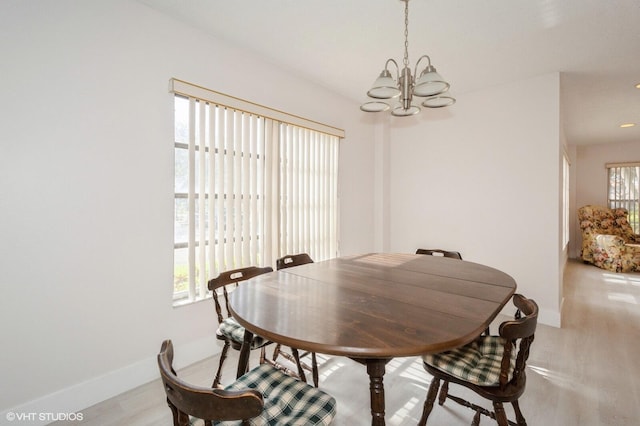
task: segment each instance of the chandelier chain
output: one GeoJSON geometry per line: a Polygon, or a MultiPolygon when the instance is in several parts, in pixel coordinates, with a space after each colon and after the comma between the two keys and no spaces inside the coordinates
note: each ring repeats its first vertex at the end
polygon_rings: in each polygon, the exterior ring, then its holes
{"type": "Polygon", "coordinates": [[[409,62],[408,57],[408,23],[409,25],[408,16],[408,0],[405,0],[405,29],[404,33],[405,39],[405,49],[403,63],[405,67],[408,67],[409,62]]]}

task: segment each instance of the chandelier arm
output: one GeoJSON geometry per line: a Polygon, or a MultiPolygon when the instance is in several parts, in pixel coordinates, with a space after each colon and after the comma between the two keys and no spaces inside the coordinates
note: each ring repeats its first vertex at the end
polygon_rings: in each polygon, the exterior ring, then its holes
{"type": "Polygon", "coordinates": [[[388,70],[388,66],[390,62],[394,64],[396,68],[396,82],[398,82],[400,77],[399,68],[398,64],[397,63],[394,59],[391,58],[387,60],[385,64],[385,70],[389,71],[388,70]]]}
{"type": "Polygon", "coordinates": [[[427,55],[422,55],[418,60],[416,63],[414,71],[414,75],[416,79],[419,77],[418,70],[419,63],[420,63],[422,59],[427,58],[428,62],[427,68],[432,65],[431,64],[430,57],[427,55]]]}

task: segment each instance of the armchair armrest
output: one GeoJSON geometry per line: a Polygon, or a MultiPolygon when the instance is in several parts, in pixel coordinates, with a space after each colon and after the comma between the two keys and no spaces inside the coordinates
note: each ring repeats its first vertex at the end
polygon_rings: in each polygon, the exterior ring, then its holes
{"type": "Polygon", "coordinates": [[[636,246],[626,244],[624,238],[614,235],[606,235],[603,234],[595,236],[589,247],[590,249],[591,262],[602,268],[615,272],[628,272],[636,270],[640,265],[640,250],[636,249],[636,246]]]}
{"type": "Polygon", "coordinates": [[[625,248],[625,242],[622,237],[615,235],[597,234],[594,239],[596,244],[606,252],[613,252],[618,253],[625,248]]]}
{"type": "Polygon", "coordinates": [[[631,234],[628,236],[628,240],[627,243],[636,244],[640,244],[640,234],[631,234]]]}

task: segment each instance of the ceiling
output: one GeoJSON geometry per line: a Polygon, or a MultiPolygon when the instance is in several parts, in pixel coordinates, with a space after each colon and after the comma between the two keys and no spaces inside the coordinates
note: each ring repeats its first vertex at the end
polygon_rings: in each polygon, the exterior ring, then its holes
{"type": "MultiPolygon", "coordinates": [[[[640,81],[640,0],[411,0],[409,4],[409,58],[412,69],[420,55],[428,54],[442,76],[451,83],[451,93],[462,103],[465,93],[553,72],[561,72],[561,104],[565,134],[569,143],[575,145],[640,141],[640,89],[635,87],[640,81]],[[636,123],[635,127],[619,128],[622,123],[636,123]]],[[[404,51],[404,2],[394,0],[137,0],[142,3],[205,31],[234,45],[251,50],[267,60],[360,103],[365,99],[365,93],[384,66],[386,59],[393,58],[401,64],[404,51]]]]}

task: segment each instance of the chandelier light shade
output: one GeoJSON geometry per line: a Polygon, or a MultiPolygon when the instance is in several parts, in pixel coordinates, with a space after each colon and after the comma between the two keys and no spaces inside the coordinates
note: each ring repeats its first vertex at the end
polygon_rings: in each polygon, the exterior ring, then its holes
{"type": "Polygon", "coordinates": [[[381,101],[368,101],[361,105],[361,110],[367,112],[381,112],[389,110],[390,108],[389,104],[385,102],[381,101]]]}
{"type": "MultiPolygon", "coordinates": [[[[368,96],[377,99],[388,99],[398,97],[401,93],[396,82],[394,80],[390,72],[386,69],[386,65],[385,68],[381,73],[380,76],[376,79],[371,89],[367,93],[368,96]]],[[[391,61],[395,62],[396,61],[390,60],[391,61]]]]}
{"type": "Polygon", "coordinates": [[[392,59],[388,59],[383,70],[373,84],[367,95],[371,99],[361,105],[360,110],[367,112],[380,112],[390,110],[392,105],[385,101],[394,100],[395,105],[390,114],[396,116],[410,116],[419,113],[421,108],[413,103],[415,97],[421,98],[421,105],[428,108],[439,108],[453,105],[456,101],[448,92],[450,85],[437,71],[428,55],[421,56],[416,64],[413,76],[409,67],[408,50],[408,0],[402,0],[405,4],[405,46],[402,71],[396,61],[392,59]],[[419,65],[424,58],[427,62],[426,67],[418,74],[419,65]],[[390,63],[395,66],[395,79],[390,69],[390,63]]]}

